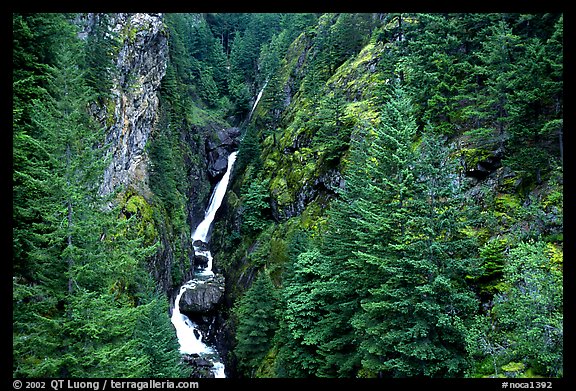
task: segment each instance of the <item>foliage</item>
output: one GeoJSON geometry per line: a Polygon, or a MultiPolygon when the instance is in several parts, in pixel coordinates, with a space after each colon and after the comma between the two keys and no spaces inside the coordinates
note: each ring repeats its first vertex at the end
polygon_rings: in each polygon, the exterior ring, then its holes
{"type": "MultiPolygon", "coordinates": [[[[556,14],[534,15],[506,14],[390,14],[361,15],[321,14],[315,26],[286,47],[283,32],[260,50],[263,77],[268,83],[250,126],[250,147],[264,163],[260,177],[270,180],[270,204],[282,227],[296,215],[316,230],[307,244],[289,255],[282,281],[282,307],[276,354],[277,376],[292,377],[327,376],[439,376],[516,375],[518,371],[501,370],[507,363],[503,351],[509,351],[496,332],[483,339],[483,354],[471,353],[469,339],[498,325],[482,316],[508,288],[509,250],[522,240],[543,238],[557,243],[562,228],[557,225],[562,206],[544,207],[561,199],[547,178],[557,177],[562,150],[561,46],[562,16],[556,14]],[[340,188],[321,187],[327,171],[334,168],[345,175],[340,188]],[[397,86],[402,85],[404,99],[399,99],[397,86]],[[278,55],[281,46],[287,48],[284,58],[278,55]],[[305,212],[319,209],[311,218],[305,212]]],[[[263,247],[270,238],[262,234],[251,240],[263,247]]],[[[247,187],[255,177],[246,174],[241,180],[247,187]]],[[[535,369],[525,362],[526,373],[535,369]]]]}
{"type": "MultiPolygon", "coordinates": [[[[106,162],[102,147],[105,134],[86,109],[97,95],[83,73],[82,46],[67,15],[56,14],[42,15],[14,15],[14,23],[29,33],[18,46],[21,60],[30,62],[29,68],[40,73],[43,86],[30,84],[34,99],[29,102],[14,100],[14,111],[21,114],[14,130],[15,181],[14,218],[19,224],[15,227],[13,293],[13,374],[17,377],[140,377],[150,373],[166,376],[173,376],[178,355],[177,350],[170,350],[175,338],[168,337],[142,351],[142,342],[134,337],[138,324],[153,311],[158,320],[156,328],[170,327],[164,308],[157,307],[150,295],[154,285],[146,269],[146,261],[156,250],[155,235],[147,235],[142,229],[147,223],[146,209],[128,202],[125,215],[120,206],[110,207],[110,200],[97,194],[106,162]],[[38,40],[39,46],[28,46],[25,41],[32,37],[38,40]],[[49,26],[53,34],[46,38],[40,32],[49,26]],[[129,211],[141,212],[128,218],[129,211]],[[155,359],[163,354],[166,360],[155,359]]],[[[14,82],[18,86],[29,75],[15,73],[14,82]]]]}
{"type": "Polygon", "coordinates": [[[495,296],[493,306],[489,314],[477,317],[476,325],[469,334],[470,349],[474,356],[485,355],[492,358],[494,365],[491,373],[498,375],[514,362],[519,362],[543,376],[550,377],[562,377],[563,313],[562,263],[553,261],[555,251],[542,242],[522,242],[510,250],[504,270],[504,279],[507,287],[495,296]]]}
{"type": "Polygon", "coordinates": [[[237,345],[235,351],[239,361],[239,368],[245,376],[252,377],[270,348],[277,325],[276,304],[276,295],[275,288],[267,273],[263,272],[258,274],[251,287],[246,292],[235,308],[235,314],[239,320],[236,336],[237,345]]]}
{"type": "MultiPolygon", "coordinates": [[[[156,292],[149,272],[151,255],[170,257],[172,278],[179,282],[190,253],[187,217],[190,182],[201,170],[204,144],[199,127],[213,128],[239,124],[243,133],[225,221],[217,223],[214,236],[222,236],[218,257],[229,276],[235,331],[233,352],[241,376],[318,377],[563,377],[563,16],[559,14],[474,13],[166,14],[164,18],[169,35],[169,63],[161,86],[159,119],[148,146],[150,199],[128,188],[117,198],[102,199],[97,192],[104,166],[105,132],[86,111],[92,103],[107,105],[118,42],[105,14],[99,14],[86,41],[80,41],[73,21],[77,14],[14,14],[13,18],[13,375],[19,377],[162,377],[183,376],[164,298],[156,292]],[[264,88],[261,102],[249,117],[256,96],[264,88]]],[[[195,195],[207,191],[199,182],[195,195]]],[[[125,39],[133,38],[134,31],[124,31],[125,39]]]]}
{"type": "Polygon", "coordinates": [[[267,183],[263,182],[258,179],[254,179],[250,184],[244,193],[242,198],[243,212],[242,228],[241,232],[249,235],[253,232],[257,232],[264,228],[269,210],[268,197],[268,190],[267,183]]]}

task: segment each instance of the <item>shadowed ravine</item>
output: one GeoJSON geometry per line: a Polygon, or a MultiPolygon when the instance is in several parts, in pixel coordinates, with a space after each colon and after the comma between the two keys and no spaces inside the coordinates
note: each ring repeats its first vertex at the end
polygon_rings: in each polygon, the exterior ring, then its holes
{"type": "Polygon", "coordinates": [[[212,269],[212,255],[210,251],[207,247],[207,242],[208,234],[216,213],[222,202],[228,185],[232,168],[236,158],[237,152],[232,152],[228,158],[228,164],[226,172],[220,181],[216,186],[211,197],[209,206],[206,211],[204,220],[198,226],[192,236],[193,241],[195,245],[195,254],[206,257],[208,261],[206,266],[197,270],[193,279],[183,284],[175,300],[171,321],[175,328],[180,346],[180,353],[200,358],[213,364],[211,371],[217,379],[225,377],[224,366],[218,353],[213,347],[209,346],[203,342],[203,336],[198,326],[185,315],[181,313],[180,302],[181,297],[188,289],[192,289],[201,284],[207,284],[214,276],[212,269]]]}

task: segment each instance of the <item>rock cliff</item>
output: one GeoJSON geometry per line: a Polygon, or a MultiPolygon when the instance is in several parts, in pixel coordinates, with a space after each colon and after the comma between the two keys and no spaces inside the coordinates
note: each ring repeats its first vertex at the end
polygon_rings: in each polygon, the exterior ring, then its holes
{"type": "Polygon", "coordinates": [[[162,14],[137,14],[116,14],[111,21],[111,30],[118,36],[122,43],[116,59],[116,70],[111,93],[111,101],[109,105],[98,109],[105,111],[108,117],[112,117],[112,123],[108,128],[106,143],[110,145],[108,152],[110,163],[105,171],[100,193],[104,195],[111,193],[120,185],[131,185],[146,197],[150,195],[147,178],[148,158],[145,149],[146,144],[156,121],[158,105],[158,91],[166,70],[168,57],[168,43],[167,34],[164,28],[162,14]]]}

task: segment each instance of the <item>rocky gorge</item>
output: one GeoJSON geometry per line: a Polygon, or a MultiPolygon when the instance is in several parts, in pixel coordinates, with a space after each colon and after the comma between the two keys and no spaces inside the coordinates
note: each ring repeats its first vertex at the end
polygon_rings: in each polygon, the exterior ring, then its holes
{"type": "MultiPolygon", "coordinates": [[[[109,100],[91,105],[91,114],[107,128],[105,144],[108,148],[109,164],[104,173],[104,178],[99,193],[104,196],[116,192],[128,195],[123,202],[140,199],[137,212],[140,216],[148,208],[155,208],[155,190],[150,184],[150,173],[154,171],[155,163],[151,157],[149,145],[164,132],[166,117],[161,106],[161,84],[169,64],[169,37],[163,14],[115,14],[105,21],[111,34],[117,35],[120,43],[115,56],[113,77],[109,100]]],[[[200,127],[194,126],[181,130],[188,143],[189,153],[183,157],[189,163],[189,174],[185,182],[190,201],[186,203],[189,224],[193,228],[200,223],[208,203],[211,189],[226,173],[228,156],[239,147],[240,128],[230,126],[224,127],[215,121],[200,127]]],[[[162,246],[151,260],[150,269],[158,283],[170,298],[172,308],[177,295],[172,287],[189,279],[195,272],[208,266],[208,259],[199,249],[207,249],[207,243],[195,243],[189,234],[179,233],[183,253],[177,256],[173,229],[167,221],[157,220],[151,223],[162,246]],[[175,271],[182,280],[176,281],[175,271]]],[[[215,343],[217,330],[223,320],[218,314],[224,300],[225,277],[220,273],[190,282],[180,301],[180,311],[198,323],[198,331],[206,335],[206,339],[215,343]]],[[[103,17],[99,14],[86,14],[77,21],[83,27],[79,35],[86,40],[103,17]]],[[[188,356],[183,359],[191,365],[199,376],[213,376],[210,371],[201,371],[207,365],[204,359],[188,356]]]]}
{"type": "Polygon", "coordinates": [[[320,14],[142,13],[13,14],[14,42],[14,370],[14,377],[134,376],[149,377],[369,377],[561,377],[563,373],[563,97],[562,54],[563,14],[525,14],[325,13],[320,14]]]}

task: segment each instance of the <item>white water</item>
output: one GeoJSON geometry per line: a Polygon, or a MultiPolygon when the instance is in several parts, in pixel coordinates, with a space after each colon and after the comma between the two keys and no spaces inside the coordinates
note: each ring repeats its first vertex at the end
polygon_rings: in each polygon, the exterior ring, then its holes
{"type": "MultiPolygon", "coordinates": [[[[185,290],[191,287],[191,284],[204,283],[205,281],[201,279],[195,279],[188,282],[182,286],[175,300],[171,321],[175,328],[180,347],[180,354],[218,355],[214,349],[206,345],[202,340],[202,335],[196,324],[185,315],[180,312],[179,305],[180,299],[185,290]]],[[[206,244],[209,231],[217,211],[221,204],[225,195],[230,177],[233,165],[236,159],[237,152],[232,152],[228,158],[227,170],[222,178],[213,191],[208,209],[206,211],[204,219],[196,229],[192,235],[192,241],[200,240],[206,244]]],[[[195,253],[203,255],[208,258],[208,265],[202,271],[198,273],[201,276],[213,276],[212,265],[212,256],[210,250],[201,250],[195,247],[195,253]]],[[[225,367],[223,363],[219,361],[213,361],[213,365],[212,372],[216,378],[225,378],[225,367]]]]}
{"type": "Polygon", "coordinates": [[[264,90],[266,86],[268,81],[266,81],[258,94],[254,104],[249,115],[248,119],[250,119],[251,118],[254,111],[262,96],[264,90]]]}
{"type": "Polygon", "coordinates": [[[209,347],[202,342],[202,335],[197,329],[198,339],[194,332],[196,329],[197,325],[193,322],[185,315],[181,313],[178,305],[181,297],[184,292],[189,286],[188,283],[181,287],[179,292],[176,298],[171,320],[176,330],[177,336],[179,341],[181,354],[208,353],[214,353],[213,349],[209,347]]]}
{"type": "Polygon", "coordinates": [[[209,208],[206,210],[204,220],[201,222],[192,235],[193,241],[198,240],[205,242],[207,238],[210,227],[214,219],[216,213],[222,202],[227,189],[232,167],[236,159],[237,152],[232,152],[228,158],[227,170],[226,172],[220,181],[216,186],[212,194],[210,201],[209,208]]]}

